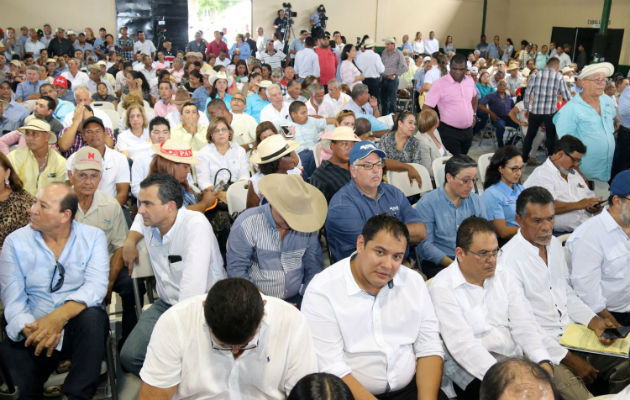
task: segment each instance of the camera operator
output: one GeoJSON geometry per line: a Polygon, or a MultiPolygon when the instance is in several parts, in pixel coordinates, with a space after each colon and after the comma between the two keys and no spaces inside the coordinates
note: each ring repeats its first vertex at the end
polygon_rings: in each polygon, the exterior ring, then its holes
{"type": "Polygon", "coordinates": [[[274,20],[273,27],[275,30],[275,32],[284,35],[284,25],[285,13],[284,9],[279,9],[277,12],[277,18],[274,20]]]}
{"type": "Polygon", "coordinates": [[[326,22],[328,18],[325,14],[326,10],[323,4],[319,6],[311,17],[311,32],[313,37],[317,39],[324,37],[324,29],[326,26],[326,22]]]}

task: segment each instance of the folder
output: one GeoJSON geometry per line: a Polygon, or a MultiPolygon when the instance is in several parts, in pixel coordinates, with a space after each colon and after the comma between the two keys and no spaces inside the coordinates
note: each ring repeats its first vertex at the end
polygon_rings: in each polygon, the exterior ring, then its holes
{"type": "Polygon", "coordinates": [[[599,340],[595,332],[583,325],[579,324],[571,323],[566,328],[561,338],[559,343],[566,348],[578,351],[628,358],[628,354],[630,349],[630,337],[615,340],[611,345],[607,346],[603,345],[599,340]]]}

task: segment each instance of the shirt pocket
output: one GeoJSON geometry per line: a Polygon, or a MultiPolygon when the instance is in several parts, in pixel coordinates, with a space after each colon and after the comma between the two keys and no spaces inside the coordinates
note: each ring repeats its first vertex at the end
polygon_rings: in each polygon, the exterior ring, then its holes
{"type": "Polygon", "coordinates": [[[625,242],[617,242],[607,251],[604,257],[605,261],[604,260],[602,279],[605,280],[614,280],[623,278],[627,271],[627,267],[630,263],[630,255],[625,242]]]}
{"type": "MultiPolygon", "coordinates": [[[[87,267],[88,262],[84,260],[76,259],[78,260],[67,260],[59,261],[59,263],[63,265],[63,269],[65,270],[64,282],[63,287],[66,288],[77,288],[83,284],[85,280],[85,271],[87,267]]],[[[53,286],[58,281],[59,277],[59,267],[53,276],[53,286]]]]}
{"type": "Polygon", "coordinates": [[[281,252],[281,263],[285,273],[288,273],[302,268],[302,260],[306,250],[306,248],[287,251],[281,252]]]}

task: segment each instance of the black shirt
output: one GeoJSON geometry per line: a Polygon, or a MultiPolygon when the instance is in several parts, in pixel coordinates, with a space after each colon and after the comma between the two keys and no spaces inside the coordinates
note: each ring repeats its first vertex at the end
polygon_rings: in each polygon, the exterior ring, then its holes
{"type": "Polygon", "coordinates": [[[63,38],[60,42],[56,37],[50,41],[48,48],[48,53],[49,57],[58,56],[62,56],[66,53],[72,57],[74,54],[74,49],[72,44],[69,39],[63,38]]]}
{"type": "Polygon", "coordinates": [[[351,178],[349,170],[339,167],[327,160],[324,160],[315,170],[309,179],[310,183],[321,191],[324,195],[328,203],[329,203],[334,194],[343,186],[350,182],[351,178]]]}

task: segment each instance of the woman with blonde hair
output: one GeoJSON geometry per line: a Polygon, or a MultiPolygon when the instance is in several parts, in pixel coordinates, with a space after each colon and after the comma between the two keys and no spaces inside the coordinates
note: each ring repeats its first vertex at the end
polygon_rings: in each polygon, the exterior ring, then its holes
{"type": "Polygon", "coordinates": [[[144,108],[141,104],[133,103],[128,106],[125,115],[125,123],[126,129],[119,134],[117,140],[116,149],[132,160],[138,156],[151,153],[151,142],[148,129],[148,120],[145,113],[144,108]]]}
{"type": "Polygon", "coordinates": [[[429,172],[433,178],[432,162],[436,159],[440,157],[450,156],[451,154],[444,146],[437,128],[440,122],[437,113],[432,109],[427,109],[420,112],[417,118],[417,124],[418,132],[415,136],[419,140],[420,162],[429,172]]]}

